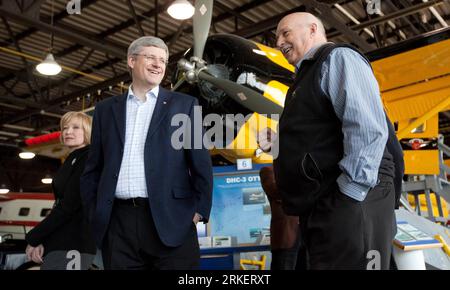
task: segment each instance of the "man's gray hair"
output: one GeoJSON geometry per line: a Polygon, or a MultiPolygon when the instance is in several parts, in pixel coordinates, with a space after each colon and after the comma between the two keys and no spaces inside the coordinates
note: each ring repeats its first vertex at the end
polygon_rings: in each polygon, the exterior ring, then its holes
{"type": "Polygon", "coordinates": [[[161,48],[161,49],[165,50],[167,57],[167,61],[169,57],[169,51],[167,46],[162,39],[158,38],[159,37],[147,36],[143,36],[133,41],[128,48],[127,56],[130,57],[130,56],[135,54],[139,54],[142,48],[151,46],[161,48]]]}

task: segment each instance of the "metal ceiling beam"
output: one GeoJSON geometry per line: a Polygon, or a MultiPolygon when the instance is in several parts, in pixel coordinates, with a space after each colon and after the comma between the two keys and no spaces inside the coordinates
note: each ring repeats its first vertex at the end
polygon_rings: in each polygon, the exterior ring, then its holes
{"type": "MultiPolygon", "coordinates": [[[[132,18],[130,18],[115,26],[102,32],[97,36],[101,38],[111,35],[128,28],[134,25],[136,21],[132,18]]],[[[165,5],[161,5],[156,8],[158,9],[152,9],[137,16],[138,21],[143,21],[155,16],[156,15],[164,12],[168,8],[171,3],[171,1],[167,1],[165,5]]]]}
{"type": "MultiPolygon", "coordinates": [[[[375,18],[357,25],[350,26],[350,29],[357,31],[370,26],[381,24],[390,20],[393,20],[398,18],[407,16],[418,12],[421,10],[437,5],[441,5],[445,0],[431,0],[433,1],[417,4],[409,7],[392,13],[384,16],[375,18]]],[[[341,32],[335,31],[336,32],[329,33],[326,37],[332,38],[341,35],[341,32]]]]}
{"type": "MultiPolygon", "coordinates": [[[[391,32],[387,32],[386,38],[388,39],[396,36],[396,34],[394,32],[390,31],[391,32]]],[[[438,21],[437,19],[433,19],[429,21],[429,24],[434,25],[438,23],[438,21]]],[[[409,26],[406,24],[405,25],[396,27],[399,29],[405,29],[409,26]]],[[[443,18],[447,21],[450,21],[450,15],[448,15],[443,18]]],[[[375,40],[373,39],[369,39],[368,42],[370,43],[374,43],[375,40]]]]}
{"type": "Polygon", "coordinates": [[[319,2],[315,0],[302,0],[301,3],[305,5],[309,11],[315,14],[332,27],[334,27],[344,35],[352,42],[356,44],[358,47],[364,51],[368,51],[374,48],[374,46],[367,43],[367,41],[363,38],[356,32],[337,19],[329,5],[319,2]]]}
{"type": "MultiPolygon", "coordinates": [[[[36,101],[38,101],[33,88],[31,84],[31,80],[33,80],[36,87],[41,98],[42,100],[42,95],[37,84],[36,80],[33,76],[31,70],[30,65],[26,59],[24,58],[26,57],[21,56],[22,63],[24,64],[26,72],[27,72],[27,78],[26,83],[31,94],[35,100],[36,101]]],[[[22,53],[21,47],[16,39],[12,30],[8,22],[5,17],[1,16],[1,18],[6,28],[11,39],[13,39],[13,43],[17,50],[21,53],[22,53]]]]}
{"type": "MultiPolygon", "coordinates": [[[[244,22],[249,26],[252,26],[256,24],[256,22],[255,22],[249,18],[243,15],[242,14],[242,13],[232,9],[227,6],[223,4],[218,1],[214,1],[214,6],[223,11],[229,13],[234,16],[237,21],[238,19],[244,22]]],[[[265,31],[270,34],[268,36],[272,38],[275,38],[275,34],[270,31],[269,32],[265,31]]],[[[235,30],[237,31],[238,29],[237,22],[235,30]]]]}
{"type": "Polygon", "coordinates": [[[185,29],[187,21],[185,20],[183,20],[180,24],[177,30],[167,42],[167,45],[169,49],[169,51],[172,47],[183,34],[183,30],[185,29]]]}
{"type": "MultiPolygon", "coordinates": [[[[403,20],[407,23],[409,24],[409,26],[413,32],[414,35],[416,35],[420,34],[420,32],[411,22],[406,16],[403,20]]],[[[386,1],[386,2],[389,7],[394,10],[394,11],[399,9],[398,7],[394,5],[394,3],[390,0],[386,1]]]]}
{"type": "Polygon", "coordinates": [[[7,101],[17,105],[21,105],[26,106],[30,108],[40,109],[44,106],[38,104],[38,103],[32,101],[21,99],[13,96],[5,95],[7,96],[0,95],[0,100],[7,101]]]}
{"type": "MultiPolygon", "coordinates": [[[[78,74],[72,74],[72,75],[64,80],[60,86],[59,84],[60,89],[58,95],[62,95],[70,82],[74,80],[77,75],[78,74]]],[[[91,56],[94,51],[93,49],[90,49],[81,61],[76,68],[76,70],[81,70],[84,65],[91,56]]]]}
{"type": "Polygon", "coordinates": [[[106,53],[117,57],[124,58],[126,57],[126,48],[118,44],[104,38],[99,38],[77,28],[66,25],[60,24],[57,26],[52,26],[44,22],[33,20],[21,15],[13,13],[7,10],[0,8],[0,14],[9,19],[27,26],[36,28],[47,33],[52,33],[56,36],[106,53]]]}
{"type": "Polygon", "coordinates": [[[17,97],[19,96],[15,94],[12,90],[12,89],[7,87],[4,83],[0,83],[0,86],[4,88],[8,94],[9,94],[15,97],[17,97]]]}
{"type": "MultiPolygon", "coordinates": [[[[103,89],[112,85],[116,85],[122,81],[128,80],[130,77],[128,71],[116,77],[99,83],[87,88],[74,92],[68,94],[52,100],[43,106],[45,111],[51,110],[58,106],[63,102],[73,99],[77,97],[83,96],[89,93],[93,93],[99,90],[103,89]]],[[[35,114],[41,114],[41,109],[36,110],[32,109],[20,114],[15,116],[15,117],[0,121],[0,124],[6,123],[11,124],[15,123],[31,116],[35,114]]]]}
{"type": "Polygon", "coordinates": [[[232,33],[242,37],[247,38],[251,38],[270,30],[276,29],[279,21],[285,16],[292,13],[299,12],[305,12],[305,6],[301,5],[295,8],[288,11],[281,13],[270,18],[260,22],[255,25],[248,26],[232,33]]]}
{"type": "MultiPolygon", "coordinates": [[[[93,66],[93,67],[82,70],[83,73],[91,73],[95,71],[93,70],[99,70],[111,65],[111,63],[116,63],[122,60],[123,59],[117,58],[112,58],[114,59],[109,59],[99,64],[93,66]]],[[[67,82],[67,80],[71,78],[71,76],[67,78],[62,80],[58,82],[42,87],[41,89],[43,93],[48,91],[50,89],[51,91],[51,89],[59,87],[63,85],[67,82]]],[[[72,77],[72,81],[82,77],[82,75],[76,74],[78,75],[73,75],[72,77]]],[[[23,95],[19,96],[22,98],[26,98],[30,95],[23,95]]]]}
{"type": "Polygon", "coordinates": [[[134,20],[135,24],[137,27],[139,31],[141,36],[142,36],[146,35],[144,30],[138,18],[134,7],[131,1],[132,0],[127,0],[127,2],[130,12],[131,15],[134,20]]]}
{"type": "MultiPolygon", "coordinates": [[[[25,38],[38,31],[38,29],[34,28],[30,28],[26,30],[17,34],[16,36],[16,40],[19,41],[25,38]]],[[[64,8],[63,10],[55,15],[54,16],[54,22],[55,24],[59,22],[61,20],[69,16],[70,16],[64,8]]],[[[82,4],[84,9],[97,2],[99,0],[83,0],[82,4]]],[[[0,46],[7,46],[11,44],[12,43],[12,39],[7,39],[6,41],[0,42],[0,46]]],[[[46,22],[48,21],[43,20],[46,22]]]]}
{"type": "MultiPolygon", "coordinates": [[[[415,21],[415,22],[420,28],[422,33],[426,33],[428,31],[432,29],[432,27],[427,23],[423,23],[420,18],[417,14],[413,14],[406,17],[410,18],[415,21]]],[[[396,10],[400,9],[404,9],[405,7],[409,7],[412,5],[409,1],[405,0],[401,0],[397,1],[404,7],[400,8],[397,8],[396,10]]],[[[420,34],[420,31],[419,33],[416,34],[420,34]]],[[[413,25],[414,27],[414,24],[413,25]]]]}
{"type": "Polygon", "coordinates": [[[114,76],[117,76],[118,75],[116,70],[114,66],[114,64],[111,58],[108,54],[105,54],[106,59],[107,58],[109,65],[111,68],[111,70],[114,76]]]}
{"type": "Polygon", "coordinates": [[[238,12],[232,9],[218,1],[215,1],[214,4],[214,8],[217,8],[225,12],[229,13],[242,21],[246,23],[251,25],[255,23],[255,22],[238,12]]]}
{"type": "MultiPolygon", "coordinates": [[[[158,37],[159,29],[159,19],[158,15],[160,14],[155,14],[154,19],[155,17],[154,22],[154,36],[157,37],[158,37]]],[[[158,0],[154,0],[155,11],[156,10],[158,9],[158,0]]],[[[168,1],[167,4],[169,3],[168,1]]]]}
{"type": "MultiPolygon", "coordinates": [[[[239,13],[243,13],[252,9],[258,7],[274,0],[255,0],[253,1],[252,1],[234,9],[235,12],[239,13]]],[[[222,19],[219,18],[218,21],[224,20],[229,17],[233,15],[232,14],[226,15],[228,14],[224,14],[220,16],[217,17],[224,17],[226,18],[222,19]]],[[[217,0],[216,0],[215,3],[219,1],[217,0]]]]}

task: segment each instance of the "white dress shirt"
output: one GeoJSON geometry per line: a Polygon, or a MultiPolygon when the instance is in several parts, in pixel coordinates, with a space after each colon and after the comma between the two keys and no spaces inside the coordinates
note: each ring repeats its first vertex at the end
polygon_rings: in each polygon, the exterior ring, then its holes
{"type": "Polygon", "coordinates": [[[123,156],[115,194],[116,198],[123,199],[127,199],[139,197],[148,197],[146,180],[144,162],[144,152],[146,139],[159,91],[159,85],[146,93],[146,99],[144,102],[138,99],[134,94],[130,85],[126,102],[126,117],[125,140],[123,156]]]}

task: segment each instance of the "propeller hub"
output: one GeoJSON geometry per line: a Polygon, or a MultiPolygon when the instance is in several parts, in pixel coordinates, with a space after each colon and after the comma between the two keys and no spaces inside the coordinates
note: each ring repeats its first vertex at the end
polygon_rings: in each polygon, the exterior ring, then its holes
{"type": "Polygon", "coordinates": [[[193,55],[190,59],[191,63],[194,63],[196,68],[198,68],[196,69],[202,68],[206,66],[206,61],[205,61],[202,59],[198,57],[194,56],[193,55]]]}
{"type": "Polygon", "coordinates": [[[183,58],[181,58],[178,62],[178,66],[180,70],[187,72],[187,71],[191,71],[195,69],[195,64],[193,62],[189,62],[189,61],[183,58]]]}
{"type": "Polygon", "coordinates": [[[185,76],[187,81],[192,84],[193,83],[197,81],[198,80],[197,75],[194,70],[190,70],[185,72],[185,76]]]}

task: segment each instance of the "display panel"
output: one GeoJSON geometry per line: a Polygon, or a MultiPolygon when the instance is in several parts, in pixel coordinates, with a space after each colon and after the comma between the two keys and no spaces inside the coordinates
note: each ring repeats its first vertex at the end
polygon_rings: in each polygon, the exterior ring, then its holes
{"type": "Polygon", "coordinates": [[[271,216],[270,207],[267,197],[261,186],[259,174],[259,169],[265,165],[255,165],[253,170],[241,171],[237,171],[235,166],[218,167],[214,168],[213,204],[210,218],[208,235],[213,236],[228,236],[235,237],[237,244],[254,244],[263,233],[270,234],[270,220],[271,216]]]}

